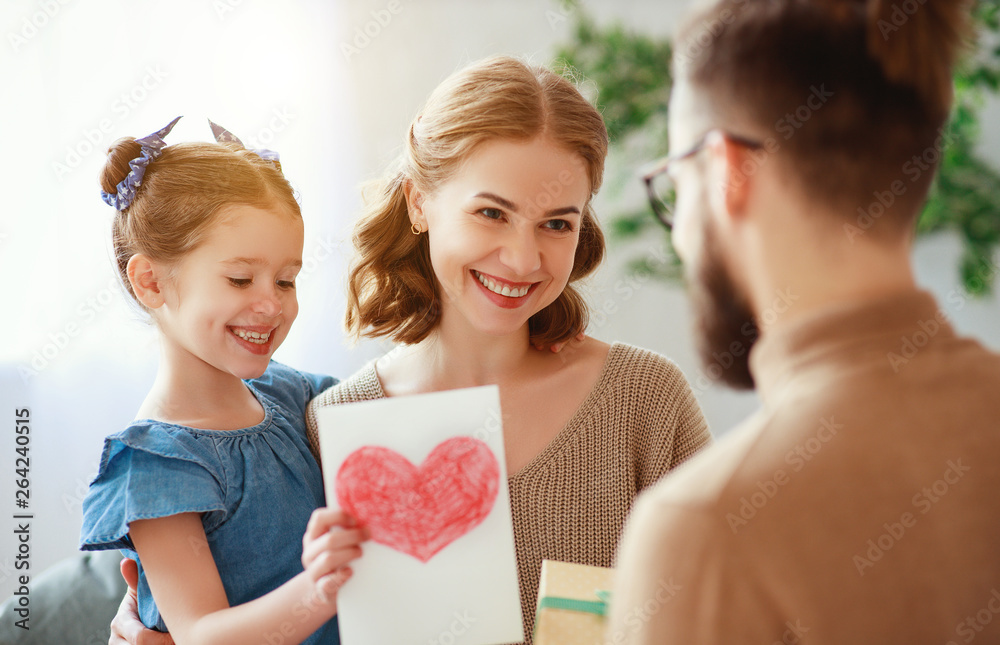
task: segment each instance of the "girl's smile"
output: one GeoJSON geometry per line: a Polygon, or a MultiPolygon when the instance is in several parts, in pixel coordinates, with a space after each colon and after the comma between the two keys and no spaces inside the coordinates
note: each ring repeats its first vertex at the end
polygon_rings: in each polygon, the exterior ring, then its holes
{"type": "Polygon", "coordinates": [[[251,327],[242,327],[229,326],[228,329],[236,338],[238,343],[244,346],[244,348],[253,353],[261,355],[270,354],[272,344],[271,335],[277,327],[263,327],[259,326],[251,327]]]}

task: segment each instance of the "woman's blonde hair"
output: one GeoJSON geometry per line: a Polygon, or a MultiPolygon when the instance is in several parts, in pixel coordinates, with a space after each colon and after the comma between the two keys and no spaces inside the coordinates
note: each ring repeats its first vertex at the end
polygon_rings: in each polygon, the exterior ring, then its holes
{"type": "MultiPolygon", "coordinates": [[[[411,123],[403,153],[386,176],[366,187],[365,208],[353,234],[357,256],[349,274],[346,326],[354,336],[390,337],[395,341],[412,345],[424,339],[436,327],[441,313],[439,288],[431,264],[427,235],[412,235],[404,191],[407,183],[428,194],[450,178],[481,143],[498,139],[525,141],[543,135],[585,160],[593,196],[600,187],[608,144],[607,130],[600,114],[569,81],[552,71],[500,55],[474,63],[449,77],[434,91],[421,113],[411,123]]],[[[604,238],[588,199],[583,215],[574,262],[567,286],[554,302],[528,320],[531,342],[542,345],[565,341],[586,328],[589,315],[587,304],[572,283],[594,271],[604,256],[604,238]]]]}
{"type": "MultiPolygon", "coordinates": [[[[112,239],[119,276],[129,296],[139,305],[127,275],[128,261],[136,254],[143,254],[153,260],[170,266],[198,246],[226,206],[244,205],[275,209],[301,220],[301,212],[290,184],[274,164],[235,144],[189,142],[164,147],[160,157],[150,163],[135,198],[125,210],[116,212],[112,227],[112,239]]],[[[113,195],[130,170],[129,163],[141,155],[141,145],[133,138],[122,138],[112,144],[100,178],[102,190],[113,195]]]]}

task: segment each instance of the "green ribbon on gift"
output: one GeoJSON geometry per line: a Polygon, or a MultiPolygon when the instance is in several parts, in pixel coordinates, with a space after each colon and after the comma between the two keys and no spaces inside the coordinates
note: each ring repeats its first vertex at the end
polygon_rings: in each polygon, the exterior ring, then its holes
{"type": "Polygon", "coordinates": [[[539,609],[549,608],[581,612],[593,614],[599,616],[605,616],[607,609],[607,605],[610,599],[610,592],[603,590],[598,590],[595,593],[600,600],[596,601],[591,601],[568,598],[547,596],[541,598],[539,602],[539,609]]]}

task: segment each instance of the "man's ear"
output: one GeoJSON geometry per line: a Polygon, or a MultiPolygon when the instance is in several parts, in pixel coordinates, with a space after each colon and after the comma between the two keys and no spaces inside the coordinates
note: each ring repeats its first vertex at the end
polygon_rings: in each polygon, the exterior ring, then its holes
{"type": "Polygon", "coordinates": [[[723,214],[730,220],[741,219],[747,214],[747,207],[751,190],[755,182],[755,175],[760,162],[747,147],[729,139],[722,133],[717,131],[709,134],[706,144],[709,159],[710,199],[713,212],[723,214]]]}
{"type": "Polygon", "coordinates": [[[417,189],[411,179],[404,180],[403,189],[407,204],[407,212],[412,225],[418,225],[420,229],[427,231],[427,226],[423,211],[423,207],[425,199],[424,193],[417,189]]]}
{"type": "Polygon", "coordinates": [[[137,254],[131,257],[127,265],[127,277],[137,300],[149,309],[157,309],[164,304],[163,283],[165,272],[161,266],[155,263],[143,254],[137,254]]]}

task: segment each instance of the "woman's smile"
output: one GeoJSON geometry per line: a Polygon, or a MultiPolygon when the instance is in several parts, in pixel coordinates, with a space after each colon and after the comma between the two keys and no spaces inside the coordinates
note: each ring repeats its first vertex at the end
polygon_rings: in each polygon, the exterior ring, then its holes
{"type": "Polygon", "coordinates": [[[496,276],[473,269],[472,274],[486,289],[492,293],[497,294],[512,300],[516,300],[524,297],[539,282],[512,282],[496,276]]]}

